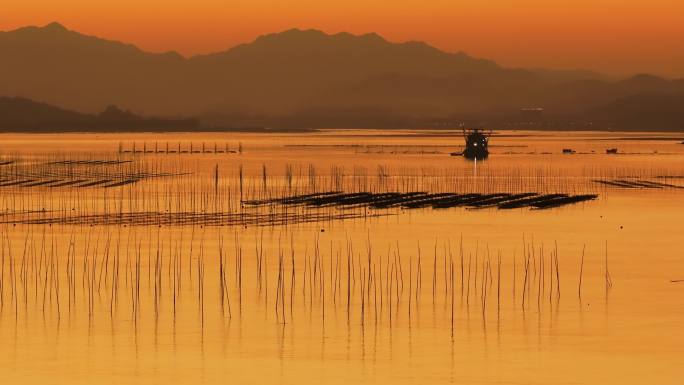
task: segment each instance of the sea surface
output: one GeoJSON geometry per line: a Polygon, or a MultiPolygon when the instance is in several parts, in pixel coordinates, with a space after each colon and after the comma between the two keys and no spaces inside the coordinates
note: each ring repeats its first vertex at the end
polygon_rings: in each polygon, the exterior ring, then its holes
{"type": "Polygon", "coordinates": [[[66,134],[0,134],[0,204],[2,208],[0,286],[0,373],[5,384],[379,384],[681,384],[684,377],[684,143],[684,134],[502,131],[491,135],[489,159],[474,162],[449,154],[462,150],[461,131],[324,130],[318,133],[66,134]],[[285,207],[276,203],[253,207],[244,202],[333,191],[494,193],[595,194],[597,199],[550,209],[449,208],[285,207]],[[89,181],[58,187],[71,180],[89,181]]]}

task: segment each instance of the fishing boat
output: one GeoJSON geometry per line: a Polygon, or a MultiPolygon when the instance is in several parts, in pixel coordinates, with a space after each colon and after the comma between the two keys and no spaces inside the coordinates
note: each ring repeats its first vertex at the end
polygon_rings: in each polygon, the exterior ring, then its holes
{"type": "Polygon", "coordinates": [[[479,129],[474,129],[469,131],[464,130],[465,148],[462,154],[465,158],[470,159],[485,159],[489,156],[488,147],[488,136],[479,129]]]}

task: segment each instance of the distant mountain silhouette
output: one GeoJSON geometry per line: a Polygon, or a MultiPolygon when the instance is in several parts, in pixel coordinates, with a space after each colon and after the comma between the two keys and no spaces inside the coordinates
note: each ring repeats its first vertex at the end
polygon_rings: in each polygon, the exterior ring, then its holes
{"type": "Polygon", "coordinates": [[[613,124],[616,128],[624,130],[641,131],[655,130],[660,131],[684,131],[684,93],[642,93],[618,99],[604,106],[598,107],[591,111],[591,116],[604,124],[613,124]]]}
{"type": "Polygon", "coordinates": [[[645,93],[668,95],[684,92],[684,81],[673,81],[643,74],[619,82],[588,71],[561,71],[504,68],[491,61],[471,57],[463,53],[447,53],[420,42],[392,43],[375,34],[357,35],[342,33],[331,35],[315,30],[292,30],[261,36],[254,41],[222,52],[186,58],[174,52],[158,54],[144,52],[132,45],[83,35],[53,23],[43,27],[27,27],[0,34],[0,95],[25,97],[92,114],[111,103],[146,114],[170,116],[198,116],[211,125],[319,126],[339,127],[408,124],[445,119],[500,119],[517,116],[522,107],[543,107],[550,116],[592,116],[598,108],[628,97],[645,93]]]}
{"type": "Polygon", "coordinates": [[[109,106],[102,112],[96,115],[84,114],[59,108],[48,104],[35,102],[27,99],[14,97],[0,97],[0,131],[7,132],[102,131],[114,131],[118,132],[129,131],[185,131],[199,128],[199,121],[192,119],[168,119],[140,117],[128,111],[122,110],[115,106],[109,106]]]}

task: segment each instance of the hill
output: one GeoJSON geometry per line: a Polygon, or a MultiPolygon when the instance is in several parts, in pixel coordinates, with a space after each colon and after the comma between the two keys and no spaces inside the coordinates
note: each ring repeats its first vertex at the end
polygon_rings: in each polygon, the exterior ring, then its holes
{"type": "Polygon", "coordinates": [[[85,114],[67,110],[43,103],[35,102],[27,99],[14,97],[0,97],[0,132],[52,132],[75,131],[113,131],[117,132],[154,131],[185,131],[199,128],[199,122],[194,119],[168,119],[140,117],[128,111],[122,110],[115,106],[110,106],[98,114],[85,114]]]}

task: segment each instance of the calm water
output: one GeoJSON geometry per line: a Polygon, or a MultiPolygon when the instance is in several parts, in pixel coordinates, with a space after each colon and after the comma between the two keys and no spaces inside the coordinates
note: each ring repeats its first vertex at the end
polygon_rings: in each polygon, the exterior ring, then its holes
{"type": "Polygon", "coordinates": [[[475,164],[447,154],[460,146],[462,138],[397,132],[333,131],[308,135],[208,134],[130,135],[2,135],[2,155],[23,165],[42,165],[55,159],[127,159],[147,171],[178,173],[110,189],[65,189],[0,187],[5,210],[47,210],[36,215],[83,215],[121,210],[160,211],[203,210],[249,212],[237,203],[241,190],[244,198],[276,196],[286,190],[289,164],[297,193],[343,188],[376,190],[598,192],[599,200],[548,210],[447,209],[387,210],[381,216],[273,226],[98,226],[3,224],[0,330],[0,367],[5,383],[268,383],[356,383],[679,384],[684,370],[683,296],[684,278],[681,219],[684,209],[680,188],[638,189],[607,187],[593,181],[633,178],[684,186],[684,146],[667,135],[604,133],[514,133],[493,139],[491,159],[475,164]],[[243,154],[117,154],[120,141],[127,150],[135,140],[136,148],[173,143],[243,147],[243,154]],[[623,155],[606,155],[604,150],[615,146],[623,155]],[[578,154],[561,155],[562,148],[573,148],[578,154]],[[243,171],[243,188],[238,187],[240,166],[243,171]]]}

